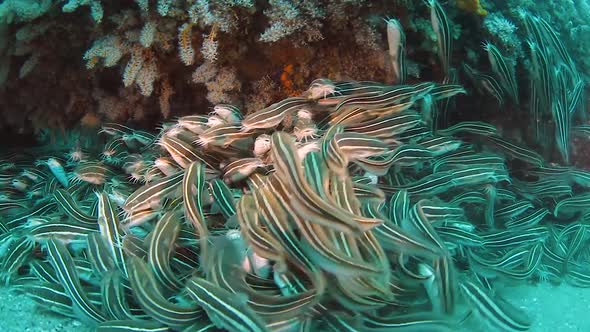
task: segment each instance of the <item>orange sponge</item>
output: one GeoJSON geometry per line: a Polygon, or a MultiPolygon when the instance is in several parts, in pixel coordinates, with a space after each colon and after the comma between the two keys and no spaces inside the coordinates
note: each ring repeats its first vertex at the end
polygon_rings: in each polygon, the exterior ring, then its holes
{"type": "Polygon", "coordinates": [[[481,16],[486,16],[488,13],[481,5],[479,0],[457,0],[457,7],[463,10],[480,15],[481,16]]]}

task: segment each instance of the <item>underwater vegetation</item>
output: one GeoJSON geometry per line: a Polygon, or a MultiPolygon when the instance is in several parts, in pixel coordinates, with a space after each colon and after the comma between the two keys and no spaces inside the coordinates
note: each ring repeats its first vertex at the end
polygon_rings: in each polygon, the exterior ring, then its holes
{"type": "MultiPolygon", "coordinates": [[[[97,128],[69,129],[61,142],[55,132],[43,131],[35,148],[4,150],[0,156],[0,277],[16,291],[27,295],[46,311],[82,320],[100,331],[453,331],[472,324],[501,331],[528,331],[532,322],[525,309],[513,307],[496,292],[502,285],[537,282],[590,287],[590,171],[574,166],[581,142],[589,143],[590,126],[587,122],[584,64],[576,61],[553,26],[543,17],[523,8],[513,13],[522,25],[513,25],[491,2],[456,1],[454,10],[475,19],[506,24],[504,32],[518,30],[526,38],[517,44],[509,32],[474,44],[486,56],[474,63],[458,58],[456,31],[446,5],[430,0],[406,7],[414,14],[424,11],[434,43],[425,57],[431,60],[431,80],[416,74],[416,50],[405,20],[381,16],[388,70],[381,70],[386,82],[325,76],[310,80],[305,88],[294,78],[298,71],[291,63],[283,66],[278,78],[284,95],[249,111],[226,100],[207,97],[215,105],[209,113],[195,112],[166,120],[154,131],[122,123],[128,117],[96,119],[97,128]],[[462,103],[494,109],[519,120],[516,134],[508,122],[483,121],[479,112],[466,113],[462,103]]],[[[159,52],[171,39],[148,39],[161,26],[144,26],[140,33],[103,36],[84,55],[88,67],[115,67],[126,53],[130,59],[121,69],[124,98],[113,102],[149,103],[131,94],[152,95],[156,87],[170,89],[159,52]]],[[[178,2],[158,1],[155,9],[179,34],[180,60],[187,66],[195,62],[190,29],[211,27],[200,52],[206,59],[193,76],[205,77],[207,93],[241,90],[234,71],[219,66],[210,51],[218,41],[216,33],[232,31],[237,27],[195,22],[175,28],[178,2]],[[234,82],[231,89],[219,88],[221,78],[234,82]]],[[[55,10],[71,11],[87,5],[96,23],[106,19],[102,1],[36,2],[37,12],[14,9],[21,1],[0,2],[0,17],[30,23],[55,10]]],[[[307,29],[294,14],[290,32],[276,35],[283,24],[273,19],[272,11],[265,11],[271,25],[258,38],[271,42],[307,29]]],[[[220,5],[253,8],[249,1],[189,2],[196,17],[206,10],[221,16],[220,5]]],[[[145,16],[154,19],[148,1],[136,1],[145,16]]],[[[298,14],[314,18],[307,1],[301,1],[298,14]]],[[[288,2],[268,1],[275,9],[288,7],[288,2]]]]}
{"type": "MultiPolygon", "coordinates": [[[[268,1],[242,0],[122,0],[2,0],[0,6],[0,127],[11,134],[32,133],[50,127],[64,130],[82,122],[85,126],[95,128],[105,122],[128,122],[139,128],[150,129],[163,119],[203,112],[216,104],[231,103],[250,113],[278,100],[301,93],[313,79],[320,77],[341,80],[359,79],[393,83],[384,17],[395,17],[404,28],[408,40],[406,49],[408,74],[412,80],[442,80],[440,64],[436,60],[438,39],[431,23],[430,11],[424,1],[393,0],[389,1],[326,0],[268,1]]],[[[499,49],[518,78],[519,94],[529,94],[528,73],[532,68],[528,47],[529,33],[520,11],[530,11],[550,24],[570,53],[581,75],[587,80],[590,69],[590,6],[587,0],[571,1],[552,0],[536,1],[510,0],[506,1],[450,0],[444,4],[454,47],[450,48],[463,85],[467,83],[461,64],[480,69],[490,68],[489,62],[480,42],[487,40],[499,49]]],[[[497,114],[497,106],[487,102],[480,110],[490,114],[497,114]]]]}

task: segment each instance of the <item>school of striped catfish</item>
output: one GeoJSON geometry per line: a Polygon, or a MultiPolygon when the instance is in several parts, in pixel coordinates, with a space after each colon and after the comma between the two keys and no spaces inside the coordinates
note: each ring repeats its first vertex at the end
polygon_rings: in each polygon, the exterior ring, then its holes
{"type": "MultiPolygon", "coordinates": [[[[34,153],[14,152],[0,157],[0,271],[3,282],[32,298],[43,309],[94,325],[98,331],[453,331],[473,322],[501,331],[529,331],[532,322],[526,311],[504,300],[498,291],[502,285],[537,282],[567,283],[577,287],[590,287],[589,244],[590,171],[554,164],[532,149],[502,136],[500,130],[487,122],[467,121],[444,126],[444,115],[454,100],[467,93],[453,68],[447,18],[440,4],[432,0],[432,21],[439,40],[439,56],[446,78],[444,82],[407,82],[404,55],[405,39],[398,21],[388,18],[388,40],[396,74],[396,85],[359,81],[314,80],[306,91],[246,115],[233,105],[216,105],[209,115],[188,115],[163,124],[155,134],[114,123],[104,123],[99,134],[101,145],[76,146],[65,152],[47,146],[34,153]]],[[[580,110],[584,85],[566,51],[549,25],[539,17],[524,12],[536,73],[531,78],[531,117],[536,137],[551,136],[564,164],[569,163],[570,134],[589,135],[588,125],[572,125],[580,110]]],[[[464,72],[478,87],[494,96],[499,103],[519,103],[518,84],[497,47],[486,43],[494,73],[488,75],[468,67],[464,72]]]]}

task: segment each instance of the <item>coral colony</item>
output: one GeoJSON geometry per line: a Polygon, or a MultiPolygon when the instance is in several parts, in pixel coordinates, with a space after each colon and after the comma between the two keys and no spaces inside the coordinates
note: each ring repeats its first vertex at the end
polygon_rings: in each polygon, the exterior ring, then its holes
{"type": "Polygon", "coordinates": [[[525,308],[516,308],[501,297],[501,286],[546,282],[590,288],[590,243],[590,172],[583,169],[579,154],[590,135],[585,93],[590,39],[576,41],[576,53],[568,46],[587,25],[555,25],[575,15],[590,15],[590,3],[541,5],[518,0],[496,5],[490,1],[371,1],[195,0],[191,1],[7,0],[0,2],[0,72],[2,125],[11,133],[37,133],[35,147],[3,150],[0,159],[0,272],[3,282],[53,313],[79,319],[101,331],[452,331],[475,324],[475,330],[528,331],[533,323],[525,308]],[[341,34],[351,47],[334,40],[341,34]]]}

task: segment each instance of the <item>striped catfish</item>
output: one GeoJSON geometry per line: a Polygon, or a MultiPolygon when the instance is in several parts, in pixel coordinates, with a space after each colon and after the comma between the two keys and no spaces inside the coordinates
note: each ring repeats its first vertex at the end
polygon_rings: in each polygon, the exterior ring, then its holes
{"type": "Polygon", "coordinates": [[[418,313],[395,314],[385,316],[367,315],[362,315],[362,326],[361,331],[372,332],[386,332],[398,330],[401,331],[420,331],[447,332],[456,331],[457,328],[453,322],[448,318],[444,316],[432,313],[424,312],[416,312],[418,313]]]}
{"type": "Polygon", "coordinates": [[[486,254],[483,253],[469,252],[469,259],[472,264],[478,268],[478,273],[482,274],[480,270],[491,270],[493,271],[501,269],[511,269],[522,264],[528,254],[529,247],[526,245],[516,245],[510,249],[498,255],[486,254]]]}
{"type": "Polygon", "coordinates": [[[437,0],[426,0],[426,2],[431,11],[431,22],[433,30],[437,36],[438,49],[438,53],[445,76],[448,76],[451,70],[451,61],[453,49],[453,45],[452,43],[453,39],[451,25],[452,24],[441,5],[437,0]]]}
{"type": "Polygon", "coordinates": [[[386,18],[385,22],[387,26],[387,30],[388,52],[393,66],[394,82],[398,84],[404,84],[407,78],[406,48],[406,37],[400,22],[396,19],[392,18],[386,18]]]}
{"type": "Polygon", "coordinates": [[[53,197],[57,204],[58,208],[74,220],[79,223],[89,225],[97,225],[97,218],[82,210],[75,200],[69,192],[63,189],[56,189],[54,193],[53,192],[53,197]]]}
{"type": "Polygon", "coordinates": [[[138,317],[133,315],[128,302],[127,288],[129,287],[124,281],[119,271],[114,270],[105,274],[101,282],[101,290],[102,304],[104,307],[106,312],[111,319],[118,320],[122,320],[137,319],[138,317]]]}
{"type": "Polygon", "coordinates": [[[539,16],[534,16],[530,15],[533,16],[528,20],[532,19],[538,27],[537,28],[543,35],[543,40],[547,42],[548,46],[552,48],[570,70],[574,71],[577,77],[579,74],[575,70],[575,63],[564,45],[559,35],[553,28],[550,23],[545,20],[539,16]]]}
{"type": "Polygon", "coordinates": [[[133,133],[133,129],[121,124],[115,123],[106,123],[102,124],[101,129],[98,133],[104,133],[110,136],[118,137],[122,137],[124,135],[129,135],[133,133]]]}
{"type": "Polygon", "coordinates": [[[176,120],[176,126],[183,128],[190,131],[195,134],[199,134],[206,130],[208,126],[207,127],[208,115],[189,115],[181,117],[176,120]]]}
{"type": "Polygon", "coordinates": [[[218,328],[224,328],[231,332],[259,332],[268,331],[264,322],[246,303],[246,299],[237,294],[234,294],[202,278],[194,277],[186,283],[186,290],[193,299],[202,305],[212,321],[218,328]]]}
{"type": "Polygon", "coordinates": [[[48,262],[44,261],[37,260],[33,260],[28,264],[32,275],[37,279],[43,282],[54,283],[58,284],[59,280],[54,270],[48,262]]]}
{"type": "Polygon", "coordinates": [[[365,158],[373,156],[380,155],[389,151],[389,147],[381,140],[365,134],[350,132],[342,132],[334,135],[335,142],[338,146],[340,151],[346,155],[347,159],[352,161],[358,158],[365,158]]]}
{"type": "Polygon", "coordinates": [[[519,104],[518,87],[514,69],[509,66],[506,59],[494,45],[488,42],[484,42],[484,49],[488,54],[488,58],[491,64],[492,70],[497,77],[501,85],[505,92],[515,104],[519,104]]]}
{"type": "Polygon", "coordinates": [[[124,141],[120,138],[116,138],[107,142],[104,146],[101,153],[100,158],[109,164],[113,165],[117,165],[121,163],[124,158],[128,155],[127,147],[125,145],[124,141]]]}
{"type": "MultiPolygon", "coordinates": [[[[260,196],[264,202],[271,200],[269,207],[279,207],[271,211],[279,211],[285,214],[283,218],[282,223],[288,222],[291,218],[305,240],[301,241],[297,240],[292,231],[288,232],[292,235],[286,238],[297,243],[293,246],[287,247],[298,260],[302,262],[302,266],[314,271],[318,265],[323,269],[331,271],[335,273],[357,274],[376,273],[380,269],[372,264],[361,259],[359,255],[352,257],[348,255],[334,243],[334,240],[328,236],[330,229],[302,217],[301,213],[290,204],[287,198],[289,194],[287,189],[279,178],[274,177],[274,181],[270,180],[267,188],[268,192],[260,196]],[[311,265],[309,261],[316,263],[311,265]],[[284,217],[288,215],[289,219],[284,217]]],[[[281,233],[275,233],[275,235],[281,236],[281,233]]]]}
{"type": "Polygon", "coordinates": [[[466,230],[451,223],[449,225],[441,226],[435,226],[436,231],[443,240],[456,244],[467,247],[481,248],[483,245],[483,240],[481,236],[472,231],[466,230]]]}
{"type": "Polygon", "coordinates": [[[379,115],[384,116],[402,112],[412,106],[416,100],[423,98],[426,95],[434,88],[435,84],[431,82],[425,82],[412,85],[403,85],[387,87],[377,94],[373,94],[368,96],[364,95],[352,95],[339,102],[334,108],[336,112],[344,108],[355,108],[360,107],[366,109],[369,114],[379,115]]]}
{"type": "Polygon", "coordinates": [[[500,137],[501,136],[492,135],[487,137],[501,152],[513,158],[521,160],[535,166],[542,166],[544,163],[544,159],[537,153],[529,148],[520,146],[513,143],[500,137]]]}
{"type": "Polygon", "coordinates": [[[506,228],[510,229],[527,228],[536,226],[551,212],[546,208],[540,208],[529,214],[522,216],[506,222],[505,225],[506,228]]]}
{"type": "Polygon", "coordinates": [[[464,142],[460,140],[451,137],[441,136],[435,135],[437,136],[426,136],[416,140],[416,144],[425,148],[431,151],[434,157],[438,157],[447,154],[452,153],[458,150],[463,147],[464,142]]]}
{"type": "Polygon", "coordinates": [[[484,248],[495,249],[508,248],[522,244],[531,243],[538,241],[542,241],[547,237],[549,232],[547,226],[543,225],[544,226],[537,226],[522,230],[510,230],[495,232],[483,235],[484,243],[484,248]]]}
{"type": "Polygon", "coordinates": [[[365,108],[359,107],[346,107],[332,113],[327,117],[323,120],[319,122],[318,127],[323,128],[330,126],[342,125],[344,126],[353,125],[366,122],[373,121],[379,118],[378,116],[369,114],[367,113],[365,108]]]}
{"type": "Polygon", "coordinates": [[[10,282],[11,277],[15,274],[17,274],[18,270],[23,266],[32,258],[35,242],[29,239],[21,238],[11,245],[3,255],[1,263],[2,268],[0,276],[2,276],[6,283],[10,282]]]}
{"type": "Polygon", "coordinates": [[[441,172],[462,168],[468,168],[475,167],[479,168],[485,165],[487,167],[491,169],[505,169],[505,159],[494,154],[488,153],[478,153],[470,151],[467,151],[467,153],[459,155],[460,154],[446,156],[442,158],[438,158],[433,164],[433,172],[441,172]]]}
{"type": "Polygon", "coordinates": [[[146,259],[148,254],[147,250],[147,246],[144,242],[144,239],[137,236],[133,234],[127,234],[123,240],[123,246],[122,244],[124,250],[129,256],[133,256],[142,259],[146,259]]]}
{"type": "Polygon", "coordinates": [[[39,216],[45,215],[53,211],[57,204],[51,200],[40,200],[34,205],[26,211],[20,213],[15,216],[10,218],[10,219],[5,225],[7,228],[12,229],[23,226],[22,223],[29,219],[30,217],[39,216]]]}
{"type": "Polygon", "coordinates": [[[444,243],[432,225],[430,220],[424,213],[423,207],[427,204],[428,200],[422,199],[411,208],[407,218],[402,222],[401,227],[403,230],[425,241],[438,248],[438,252],[440,256],[445,256],[449,254],[444,243]]]}
{"type": "Polygon", "coordinates": [[[242,114],[239,108],[233,105],[229,104],[217,104],[209,114],[210,116],[213,115],[219,116],[221,118],[227,123],[239,123],[243,118],[242,114]]]}
{"type": "Polygon", "coordinates": [[[436,258],[440,256],[440,248],[432,243],[414,235],[388,220],[383,216],[381,216],[373,204],[363,204],[363,212],[370,216],[383,218],[384,222],[383,224],[373,229],[374,236],[379,240],[381,246],[387,251],[428,258],[436,258]]]}
{"type": "Polygon", "coordinates": [[[186,138],[176,137],[165,135],[159,139],[158,144],[164,148],[181,168],[185,168],[194,161],[199,161],[205,164],[212,169],[216,169],[211,160],[207,160],[200,150],[197,150],[189,141],[185,141],[186,138]]]}
{"type": "Polygon", "coordinates": [[[500,208],[496,209],[495,214],[494,212],[495,218],[499,221],[508,221],[520,215],[529,209],[534,207],[532,203],[528,200],[518,200],[520,201],[513,202],[500,208]]]}
{"type": "MultiPolygon", "coordinates": [[[[375,280],[375,277],[355,277],[351,278],[346,276],[337,276],[333,286],[330,291],[330,295],[336,299],[342,307],[351,310],[365,311],[374,310],[385,307],[389,301],[393,300],[393,295],[386,281],[384,284],[382,280],[375,280]]],[[[386,274],[380,279],[387,278],[386,274]]]]}
{"type": "Polygon", "coordinates": [[[465,213],[464,209],[458,206],[455,206],[445,202],[438,199],[432,199],[428,200],[421,200],[421,206],[420,206],[422,214],[433,223],[443,223],[448,220],[459,221],[465,220],[465,213]]]}
{"type": "Polygon", "coordinates": [[[223,124],[208,129],[199,135],[199,138],[193,143],[203,147],[207,148],[211,145],[226,147],[252,137],[253,134],[242,130],[241,124],[223,124]]]}
{"type": "Polygon", "coordinates": [[[114,320],[102,323],[97,326],[95,331],[98,332],[166,332],[171,330],[168,327],[158,322],[142,320],[132,319],[127,320],[114,320]]]}
{"type": "Polygon", "coordinates": [[[125,201],[124,208],[129,214],[134,211],[143,210],[161,204],[162,200],[174,194],[179,188],[182,182],[184,176],[184,172],[178,172],[178,173],[156,180],[139,188],[130,195],[125,201]]]}
{"type": "Polygon", "coordinates": [[[98,233],[97,227],[58,221],[49,222],[40,224],[31,228],[29,233],[32,238],[38,241],[46,240],[51,238],[55,238],[61,241],[71,243],[85,243],[87,236],[93,233],[98,233]]]}
{"type": "Polygon", "coordinates": [[[174,211],[169,211],[157,222],[149,237],[148,260],[149,265],[154,273],[155,279],[161,285],[165,288],[174,291],[180,288],[182,284],[174,273],[170,266],[170,262],[175,250],[175,245],[181,225],[179,221],[178,214],[174,211]]]}
{"type": "Polygon", "coordinates": [[[567,247],[566,252],[564,256],[563,267],[564,271],[568,271],[568,265],[583,249],[587,240],[588,225],[584,223],[572,223],[564,228],[559,235],[558,242],[562,243],[567,240],[567,247]]]}
{"type": "Polygon", "coordinates": [[[160,291],[158,284],[152,271],[144,261],[136,257],[130,257],[128,261],[129,263],[129,280],[135,298],[140,306],[150,317],[159,322],[172,328],[182,328],[190,325],[204,318],[205,314],[201,307],[193,303],[182,305],[170,302],[160,291]]]}
{"type": "Polygon", "coordinates": [[[297,214],[295,210],[287,202],[282,200],[287,197],[287,192],[283,184],[274,176],[271,177],[265,188],[261,188],[253,193],[254,197],[254,201],[262,218],[261,222],[274,236],[274,238],[280,242],[282,247],[294,262],[295,264],[300,265],[303,269],[316,270],[315,266],[310,259],[309,255],[302,251],[302,244],[290,223],[292,218],[296,223],[301,219],[297,214]]]}
{"type": "MultiPolygon", "coordinates": [[[[472,81],[477,88],[480,93],[484,94],[488,94],[498,101],[498,106],[502,107],[504,104],[504,92],[500,84],[493,76],[478,72],[478,71],[472,68],[468,65],[464,63],[463,67],[466,73],[472,81]]],[[[532,83],[530,87],[534,86],[532,83]]]]}
{"type": "Polygon", "coordinates": [[[263,109],[246,116],[241,122],[243,131],[251,131],[257,129],[273,128],[279,125],[285,118],[287,116],[295,113],[299,110],[308,106],[311,102],[309,99],[301,97],[291,97],[271,105],[263,109]]]}
{"type": "Polygon", "coordinates": [[[25,294],[37,304],[41,308],[45,309],[64,316],[74,318],[78,318],[74,312],[72,301],[64,288],[59,283],[41,282],[36,282],[30,283],[28,282],[20,285],[15,285],[16,290],[25,294]]]}
{"type": "Polygon", "coordinates": [[[453,178],[452,172],[441,172],[427,175],[416,181],[399,187],[390,187],[382,185],[378,186],[387,193],[393,193],[403,189],[407,190],[408,193],[412,195],[435,195],[444,192],[453,186],[451,182],[453,178]]]}
{"type": "Polygon", "coordinates": [[[371,175],[377,177],[386,175],[389,171],[395,159],[394,159],[396,155],[394,151],[390,151],[380,155],[371,157],[363,158],[358,158],[353,161],[354,164],[371,175]]]}
{"type": "Polygon", "coordinates": [[[555,124],[555,133],[556,145],[565,164],[569,164],[570,158],[570,138],[571,116],[568,107],[567,95],[568,89],[563,68],[560,68],[555,71],[557,96],[552,104],[551,111],[555,124]]]}
{"type": "Polygon", "coordinates": [[[555,206],[553,212],[553,216],[558,216],[562,214],[571,214],[575,212],[583,211],[587,209],[590,203],[590,192],[586,192],[588,193],[583,193],[570,197],[560,200],[555,206]]]}
{"type": "MultiPolygon", "coordinates": [[[[215,251],[216,258],[213,267],[207,277],[208,280],[233,293],[244,293],[248,299],[247,305],[255,312],[262,317],[266,324],[271,324],[278,325],[281,321],[285,324],[294,319],[300,319],[301,314],[315,304],[320,298],[321,293],[323,289],[311,289],[307,291],[292,295],[284,296],[278,296],[261,291],[259,291],[248,285],[246,279],[248,274],[244,271],[240,265],[243,254],[239,254],[240,248],[243,244],[240,239],[232,240],[226,238],[222,241],[218,241],[215,246],[215,251]]],[[[274,282],[272,287],[276,289],[274,282]]]]}
{"type": "Polygon", "coordinates": [[[493,298],[479,286],[471,281],[465,281],[460,283],[460,287],[464,296],[468,301],[482,317],[489,324],[504,331],[528,331],[531,327],[530,319],[519,309],[513,306],[500,298],[493,298]]]}
{"type": "Polygon", "coordinates": [[[300,159],[296,154],[296,150],[290,136],[282,132],[278,132],[272,135],[272,153],[274,165],[279,175],[285,179],[289,179],[289,183],[294,198],[292,201],[294,208],[302,213],[312,221],[316,223],[350,233],[361,232],[374,226],[380,223],[378,220],[374,220],[360,216],[351,214],[344,210],[326,202],[313,191],[304,175],[300,159]]]}
{"type": "Polygon", "coordinates": [[[348,125],[344,125],[344,132],[349,131],[369,135],[373,137],[378,138],[389,144],[397,142],[397,136],[401,134],[401,133],[414,127],[421,123],[421,116],[415,112],[408,111],[406,112],[391,116],[378,118],[378,119],[356,123],[348,125]]]}
{"type": "Polygon", "coordinates": [[[428,149],[420,145],[416,144],[403,144],[396,148],[392,153],[391,160],[391,164],[396,167],[406,167],[413,166],[424,163],[430,161],[433,157],[433,153],[428,149]]]}
{"type": "Polygon", "coordinates": [[[259,220],[259,214],[256,210],[256,203],[251,195],[245,195],[238,201],[237,205],[236,212],[242,234],[256,254],[260,256],[273,261],[278,265],[285,264],[285,258],[280,240],[273,235],[270,231],[264,228],[259,220]]]}
{"type": "MultiPolygon", "coordinates": [[[[109,271],[117,268],[112,252],[112,250],[108,245],[104,237],[98,233],[92,233],[87,236],[86,255],[91,264],[94,274],[102,277],[109,271]]],[[[123,246],[121,242],[121,251],[123,246]]]]}
{"type": "Polygon", "coordinates": [[[538,272],[538,268],[540,267],[544,252],[543,247],[543,243],[535,243],[532,247],[528,248],[528,251],[522,263],[518,268],[510,269],[504,269],[502,268],[498,270],[499,274],[505,277],[510,278],[516,280],[526,280],[530,278],[538,272]]]}
{"type": "Polygon", "coordinates": [[[586,288],[590,287],[590,274],[587,267],[583,265],[576,263],[571,262],[569,267],[564,279],[571,285],[575,287],[586,288]]]}
{"type": "Polygon", "coordinates": [[[98,223],[102,237],[106,243],[108,247],[115,264],[123,274],[126,278],[128,274],[127,270],[126,257],[122,247],[124,233],[119,220],[117,208],[113,205],[106,192],[96,193],[98,200],[98,223]]]}
{"type": "Polygon", "coordinates": [[[497,130],[495,126],[484,122],[476,121],[462,121],[450,127],[443,129],[439,129],[436,134],[445,135],[453,135],[465,132],[469,134],[475,134],[487,136],[493,135],[497,135],[497,130]]]}
{"type": "Polygon", "coordinates": [[[236,209],[233,194],[228,186],[222,181],[218,179],[214,179],[209,182],[209,188],[215,204],[219,209],[222,214],[226,220],[230,218],[236,214],[236,209]]]}
{"type": "Polygon", "coordinates": [[[308,88],[302,95],[310,99],[316,100],[320,99],[324,99],[334,94],[337,94],[336,87],[335,83],[329,79],[325,78],[319,78],[313,80],[310,84],[308,88]]]}
{"type": "Polygon", "coordinates": [[[329,170],[337,174],[342,177],[346,176],[348,163],[349,161],[346,154],[343,153],[340,148],[336,141],[335,136],[340,133],[342,133],[343,129],[341,126],[332,126],[326,131],[322,140],[321,147],[321,156],[324,162],[327,166],[329,170]]]}
{"type": "Polygon", "coordinates": [[[92,303],[88,295],[83,288],[74,264],[73,258],[64,244],[54,239],[49,239],[46,244],[46,247],[49,259],[58,276],[61,284],[66,291],[72,302],[76,312],[83,318],[92,322],[104,322],[107,318],[103,311],[92,303]]]}
{"type": "Polygon", "coordinates": [[[266,166],[262,160],[258,158],[242,158],[228,163],[223,169],[223,178],[226,183],[232,183],[239,182],[249,177],[253,174],[258,170],[266,166]]]}
{"type": "Polygon", "coordinates": [[[410,197],[407,190],[402,189],[394,193],[390,198],[388,204],[388,211],[387,215],[389,220],[395,225],[399,226],[403,220],[407,218],[410,208],[410,197]]]}
{"type": "Polygon", "coordinates": [[[84,182],[99,186],[104,184],[108,178],[114,175],[114,172],[107,166],[102,162],[85,162],[79,164],[72,172],[71,182],[75,184],[77,183],[84,182]]]}
{"type": "Polygon", "coordinates": [[[182,182],[182,190],[183,204],[185,219],[191,223],[199,239],[201,253],[202,257],[206,257],[208,246],[209,233],[206,220],[203,211],[204,197],[203,197],[205,185],[205,164],[198,161],[193,162],[186,168],[182,182]]]}

